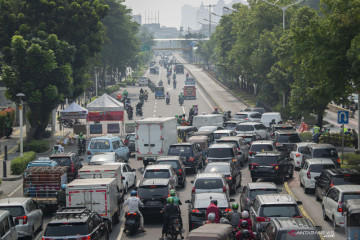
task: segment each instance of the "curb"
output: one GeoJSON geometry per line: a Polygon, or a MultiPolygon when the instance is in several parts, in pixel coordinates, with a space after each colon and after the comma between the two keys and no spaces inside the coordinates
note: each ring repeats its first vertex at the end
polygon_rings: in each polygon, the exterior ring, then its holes
{"type": "MultiPolygon", "coordinates": [[[[303,216],[307,218],[311,221],[314,226],[315,226],[315,222],[314,221],[309,215],[306,211],[305,208],[301,205],[299,206],[298,206],[302,214],[302,216],[303,216]]],[[[286,192],[292,196],[293,196],[296,201],[298,201],[298,199],[292,192],[287,182],[284,182],[284,187],[286,192]]],[[[321,239],[324,240],[324,238],[322,234],[319,234],[321,239]]]]}
{"type": "Polygon", "coordinates": [[[18,176],[10,177],[2,178],[2,181],[16,181],[22,179],[22,175],[16,175],[18,176]]]}

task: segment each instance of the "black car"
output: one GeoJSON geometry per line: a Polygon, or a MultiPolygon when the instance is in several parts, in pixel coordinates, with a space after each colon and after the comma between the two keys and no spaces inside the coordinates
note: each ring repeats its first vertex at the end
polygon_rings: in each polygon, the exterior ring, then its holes
{"type": "Polygon", "coordinates": [[[335,185],[347,185],[351,184],[358,185],[360,184],[360,174],[357,170],[351,169],[347,169],[338,168],[334,169],[327,169],[323,170],[320,176],[315,177],[315,197],[318,201],[323,199],[323,194],[326,194],[331,187],[335,185]]]}
{"type": "Polygon", "coordinates": [[[306,146],[302,153],[303,159],[302,158],[302,163],[304,163],[306,159],[321,158],[327,158],[331,159],[334,163],[336,167],[340,167],[340,160],[336,149],[333,145],[329,144],[308,144],[310,145],[306,146]]]}
{"type": "Polygon", "coordinates": [[[318,235],[318,231],[321,231],[321,227],[315,227],[309,219],[305,218],[276,218],[271,220],[267,226],[264,232],[261,233],[261,239],[266,240],[278,240],[289,239],[300,240],[304,239],[309,240],[321,240],[320,236],[318,235]]]}
{"type": "Polygon", "coordinates": [[[179,64],[178,64],[177,63],[176,68],[175,70],[177,74],[184,74],[184,66],[179,64]]]}
{"type": "Polygon", "coordinates": [[[231,193],[235,193],[238,187],[241,187],[241,183],[242,177],[240,169],[235,167],[235,164],[231,162],[213,162],[208,164],[204,170],[204,173],[221,173],[225,176],[227,183],[229,186],[231,193]]]}
{"type": "Polygon", "coordinates": [[[256,196],[262,194],[277,194],[279,193],[283,190],[278,188],[275,183],[271,182],[255,182],[253,183],[249,183],[245,186],[243,188],[240,195],[240,205],[241,211],[250,211],[251,204],[252,204],[255,199],[256,196]]]}
{"type": "Polygon", "coordinates": [[[198,169],[203,167],[203,161],[202,152],[199,148],[199,146],[195,143],[185,142],[187,143],[182,143],[174,144],[170,145],[169,150],[167,155],[170,156],[177,156],[184,157],[184,161],[183,162],[185,166],[186,169],[191,169],[197,172],[197,168],[198,169]]]}
{"type": "Polygon", "coordinates": [[[234,199],[228,199],[226,193],[196,193],[192,199],[193,200],[186,200],[185,203],[189,203],[188,209],[189,227],[189,231],[190,231],[201,226],[206,219],[206,209],[210,204],[212,199],[213,200],[217,200],[218,204],[219,205],[217,205],[220,210],[222,215],[226,213],[231,210],[230,207],[230,202],[234,201],[234,199]]]}
{"type": "Polygon", "coordinates": [[[177,156],[163,156],[165,157],[160,157],[156,160],[155,164],[167,164],[172,166],[173,168],[177,173],[178,183],[182,188],[185,186],[186,178],[186,174],[185,167],[183,163],[183,157],[177,156]]]}
{"type": "Polygon", "coordinates": [[[168,197],[171,189],[175,189],[173,182],[168,179],[160,178],[162,179],[146,179],[141,181],[137,190],[138,192],[138,196],[143,203],[145,205],[139,209],[143,215],[154,215],[161,216],[160,212],[166,204],[166,200],[168,197]]]}
{"type": "Polygon", "coordinates": [[[128,134],[127,134],[124,141],[124,145],[128,147],[130,152],[129,154],[133,153],[134,151],[135,153],[135,133],[130,133],[128,134]]]}
{"type": "Polygon", "coordinates": [[[279,152],[262,152],[255,155],[251,163],[250,171],[252,180],[254,182],[256,182],[258,178],[270,178],[279,180],[282,184],[285,180],[286,176],[289,176],[289,178],[293,178],[294,169],[294,165],[292,161],[287,154],[279,152]]]}
{"type": "Polygon", "coordinates": [[[78,170],[83,166],[81,162],[84,159],[79,159],[79,158],[78,154],[71,152],[67,152],[69,153],[62,153],[52,154],[50,157],[50,159],[55,161],[57,162],[59,166],[63,166],[67,167],[67,172],[68,182],[70,182],[78,177],[78,170]]]}
{"type": "Polygon", "coordinates": [[[108,240],[109,236],[109,228],[110,222],[106,219],[102,219],[99,214],[84,207],[68,207],[66,208],[60,208],[48,224],[44,232],[42,240],[62,239],[71,240],[87,239],[96,240],[108,240]]]}
{"type": "Polygon", "coordinates": [[[290,152],[294,147],[295,144],[301,142],[302,142],[299,134],[295,131],[276,131],[274,136],[274,140],[276,147],[277,150],[282,151],[290,152]]]}

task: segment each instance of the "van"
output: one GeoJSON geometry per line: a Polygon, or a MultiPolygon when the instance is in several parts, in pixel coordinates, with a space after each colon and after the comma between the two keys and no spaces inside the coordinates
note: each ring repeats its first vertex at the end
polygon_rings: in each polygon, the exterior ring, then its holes
{"type": "Polygon", "coordinates": [[[114,152],[118,154],[123,160],[127,162],[129,159],[130,153],[129,149],[123,142],[120,138],[116,136],[108,135],[109,136],[104,136],[100,137],[92,138],[89,143],[87,153],[87,161],[89,162],[91,158],[94,154],[96,152],[114,152]]]}
{"type": "Polygon", "coordinates": [[[0,239],[3,240],[17,240],[18,238],[18,237],[13,220],[11,216],[10,215],[9,211],[4,210],[0,210],[0,239]]]}
{"type": "Polygon", "coordinates": [[[192,126],[194,126],[198,128],[198,129],[203,126],[214,126],[223,127],[224,119],[223,120],[223,115],[217,114],[210,114],[206,115],[197,115],[193,117],[192,126]]]}
{"type": "Polygon", "coordinates": [[[280,113],[278,112],[267,112],[262,114],[260,122],[268,128],[270,127],[270,123],[274,118],[276,124],[281,123],[283,121],[280,113]]]}

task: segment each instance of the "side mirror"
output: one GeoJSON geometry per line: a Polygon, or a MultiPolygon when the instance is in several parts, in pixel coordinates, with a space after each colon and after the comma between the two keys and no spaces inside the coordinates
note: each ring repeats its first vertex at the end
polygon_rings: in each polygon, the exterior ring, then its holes
{"type": "Polygon", "coordinates": [[[191,183],[193,184],[194,182],[192,179],[191,183]]]}
{"type": "Polygon", "coordinates": [[[122,175],[121,180],[124,180],[126,178],[123,176],[122,175]]]}
{"type": "Polygon", "coordinates": [[[190,204],[192,202],[189,200],[185,200],[185,204],[186,203],[190,204]]]}
{"type": "Polygon", "coordinates": [[[302,201],[297,201],[295,202],[299,205],[302,205],[302,201]]]}

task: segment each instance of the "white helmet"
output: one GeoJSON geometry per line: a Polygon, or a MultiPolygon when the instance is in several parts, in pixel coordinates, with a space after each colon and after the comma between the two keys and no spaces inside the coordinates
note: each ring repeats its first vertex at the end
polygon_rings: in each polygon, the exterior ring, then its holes
{"type": "Polygon", "coordinates": [[[243,219],[249,218],[249,214],[248,211],[243,211],[242,214],[241,214],[243,219]]]}
{"type": "Polygon", "coordinates": [[[208,220],[210,221],[214,221],[215,219],[215,213],[209,213],[208,216],[208,220]]]}

